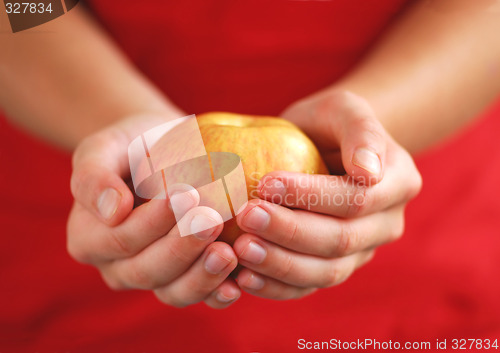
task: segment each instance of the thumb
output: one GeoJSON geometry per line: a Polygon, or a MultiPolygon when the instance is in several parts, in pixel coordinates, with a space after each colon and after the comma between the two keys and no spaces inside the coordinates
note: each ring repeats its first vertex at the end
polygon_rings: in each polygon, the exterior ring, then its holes
{"type": "Polygon", "coordinates": [[[367,185],[375,184],[381,181],[383,177],[388,136],[382,125],[376,117],[374,112],[366,100],[354,94],[347,92],[342,92],[339,96],[334,98],[335,111],[330,115],[330,121],[331,131],[340,145],[342,163],[347,174],[359,181],[367,185]]]}
{"type": "Polygon", "coordinates": [[[140,134],[169,120],[185,115],[182,111],[173,110],[165,113],[145,113],[132,115],[85,139],[81,142],[73,155],[73,172],[71,178],[71,190],[76,202],[78,202],[108,225],[114,226],[120,223],[132,211],[134,204],[134,195],[126,182],[130,175],[130,171],[128,151],[129,144],[140,134]]]}
{"type": "Polygon", "coordinates": [[[87,138],[78,146],[73,156],[73,172],[71,178],[71,190],[76,202],[80,203],[89,211],[107,224],[113,226],[118,224],[133,210],[134,196],[124,180],[129,173],[127,150],[128,144],[128,139],[115,131],[107,130],[87,138]]]}

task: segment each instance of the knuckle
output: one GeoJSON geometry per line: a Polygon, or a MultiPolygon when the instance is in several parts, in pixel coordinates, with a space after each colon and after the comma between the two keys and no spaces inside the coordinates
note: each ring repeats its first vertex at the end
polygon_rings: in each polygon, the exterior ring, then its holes
{"type": "Polygon", "coordinates": [[[106,285],[111,289],[117,291],[125,290],[129,288],[121,281],[114,277],[108,275],[104,272],[101,272],[101,276],[106,285]]]}
{"type": "Polygon", "coordinates": [[[345,217],[348,218],[354,218],[359,216],[363,214],[363,213],[367,207],[368,202],[368,198],[367,187],[363,185],[357,185],[354,189],[352,193],[352,199],[347,197],[345,201],[346,202],[345,217]]]}
{"type": "MultiPolygon", "coordinates": [[[[141,219],[141,228],[148,232],[148,236],[151,240],[151,236],[159,235],[168,233],[169,229],[165,228],[165,220],[169,217],[173,218],[176,217],[172,214],[167,215],[163,214],[164,220],[159,219],[157,212],[147,212],[141,219]]],[[[131,244],[127,248],[130,250],[135,251],[135,250],[131,244]]],[[[148,204],[149,207],[152,204],[148,204]]]]}
{"type": "Polygon", "coordinates": [[[82,187],[86,180],[88,180],[89,169],[87,168],[79,168],[74,170],[71,176],[70,183],[70,189],[72,194],[75,199],[80,199],[82,195],[80,194],[83,194],[79,191],[82,190],[82,187]]]}
{"type": "Polygon", "coordinates": [[[271,293],[267,293],[265,296],[265,298],[279,301],[292,299],[292,295],[289,294],[285,292],[273,292],[271,293]]]}
{"type": "Polygon", "coordinates": [[[315,191],[313,183],[309,177],[305,176],[293,182],[293,187],[297,188],[296,189],[295,196],[294,198],[294,194],[290,194],[285,195],[285,203],[294,206],[303,206],[309,208],[310,206],[309,200],[310,201],[315,191]],[[288,202],[287,197],[291,195],[292,202],[288,202]]]}
{"type": "Polygon", "coordinates": [[[300,299],[309,295],[317,291],[317,288],[309,288],[305,289],[301,289],[295,292],[295,295],[291,298],[289,299],[300,299]]]}
{"type": "Polygon", "coordinates": [[[282,242],[285,247],[289,247],[290,245],[294,244],[296,239],[299,232],[299,227],[298,222],[297,222],[293,219],[289,219],[289,221],[284,224],[284,231],[282,235],[282,242]]]}
{"type": "Polygon", "coordinates": [[[326,267],[326,271],[323,276],[323,280],[321,282],[319,287],[324,288],[335,286],[340,284],[348,278],[350,273],[340,266],[339,266],[337,261],[333,261],[330,265],[326,267]]]}
{"type": "Polygon", "coordinates": [[[86,137],[81,141],[79,145],[75,150],[72,156],[72,162],[73,172],[71,176],[70,185],[72,194],[76,198],[82,195],[78,194],[82,187],[89,179],[88,177],[92,169],[85,160],[85,154],[90,148],[86,146],[92,146],[95,140],[91,137],[86,137]]]}
{"type": "Polygon", "coordinates": [[[284,256],[284,258],[279,263],[274,272],[274,277],[278,279],[284,279],[288,278],[291,274],[294,267],[294,260],[292,255],[288,254],[284,256]]]}
{"type": "Polygon", "coordinates": [[[66,246],[68,254],[75,260],[80,263],[85,264],[91,263],[89,254],[80,247],[76,242],[72,240],[68,240],[66,246]]]}
{"type": "Polygon", "coordinates": [[[367,116],[366,113],[360,117],[360,124],[363,129],[363,133],[367,135],[365,136],[371,140],[380,141],[378,140],[383,140],[385,137],[384,131],[380,123],[372,117],[371,116],[367,116]]]}
{"type": "MultiPolygon", "coordinates": [[[[340,107],[344,112],[348,112],[347,116],[352,117],[354,123],[362,123],[360,124],[370,123],[372,127],[376,130],[381,131],[381,124],[375,119],[375,115],[371,106],[367,100],[351,92],[347,91],[337,91],[332,97],[332,102],[336,103],[337,107],[340,107]]],[[[366,129],[371,126],[365,126],[366,129]]]]}
{"type": "Polygon", "coordinates": [[[187,294],[183,295],[183,300],[189,304],[194,304],[204,299],[212,293],[216,287],[216,283],[213,283],[213,281],[203,281],[198,278],[194,278],[186,283],[185,290],[187,294]]]}
{"type": "Polygon", "coordinates": [[[391,230],[390,236],[390,240],[394,241],[400,239],[404,233],[405,225],[404,214],[400,214],[402,215],[398,215],[398,218],[394,223],[391,230]]]}
{"type": "Polygon", "coordinates": [[[168,292],[168,291],[161,290],[163,291],[156,290],[154,293],[158,300],[164,304],[178,308],[183,308],[189,305],[189,304],[168,292]]]}
{"type": "Polygon", "coordinates": [[[73,214],[70,214],[69,220],[67,226],[67,232],[66,249],[69,255],[75,260],[80,263],[86,264],[91,263],[91,257],[89,253],[81,245],[78,241],[78,233],[74,230],[75,226],[73,223],[73,214]]]}
{"type": "Polygon", "coordinates": [[[422,186],[423,182],[421,174],[416,170],[410,184],[408,197],[410,198],[408,199],[412,199],[418,195],[422,188],[422,186]]]}
{"type": "Polygon", "coordinates": [[[354,101],[360,98],[349,91],[343,90],[336,90],[329,93],[326,99],[322,100],[321,107],[328,110],[335,109],[337,110],[339,107],[343,107],[347,106],[352,105],[354,101]]]}
{"type": "Polygon", "coordinates": [[[347,255],[353,252],[357,247],[359,243],[359,234],[357,228],[353,226],[350,222],[343,222],[340,227],[338,235],[338,240],[336,246],[331,249],[330,257],[339,257],[347,255]]]}
{"type": "Polygon", "coordinates": [[[406,189],[404,196],[406,201],[410,200],[417,196],[420,192],[422,188],[423,184],[423,180],[422,176],[416,166],[411,156],[408,152],[403,150],[403,159],[408,166],[406,175],[405,179],[406,183],[405,185],[406,189]]]}
{"type": "Polygon", "coordinates": [[[79,162],[83,155],[85,150],[85,146],[89,144],[90,137],[88,136],[84,138],[83,138],[73,153],[71,161],[72,162],[72,166],[75,167],[79,162]]]}
{"type": "Polygon", "coordinates": [[[281,301],[290,300],[298,298],[301,288],[289,288],[284,290],[273,292],[265,296],[269,299],[281,301]]]}
{"type": "Polygon", "coordinates": [[[315,105],[313,105],[313,116],[320,116],[326,114],[324,113],[328,114],[337,106],[338,106],[340,100],[339,97],[340,91],[334,91],[336,92],[332,92],[325,97],[325,99],[319,99],[315,105]]]}
{"type": "Polygon", "coordinates": [[[320,289],[321,288],[326,288],[334,286],[340,283],[340,271],[338,267],[334,265],[326,266],[326,270],[322,277],[323,277],[319,284],[320,289]]]}
{"type": "MultiPolygon", "coordinates": [[[[372,201],[372,205],[390,205],[394,203],[394,199],[395,193],[391,190],[384,190],[382,187],[375,192],[373,197],[371,201],[372,201]]],[[[373,187],[377,190],[378,186],[379,185],[377,185],[373,187]]]]}
{"type": "Polygon", "coordinates": [[[159,285],[155,279],[144,268],[144,267],[134,263],[130,268],[130,281],[132,286],[136,288],[145,289],[153,289],[158,287],[159,285]]]}
{"type": "Polygon", "coordinates": [[[371,250],[368,254],[363,264],[366,264],[373,260],[374,256],[375,258],[376,250],[371,250]]]}
{"type": "Polygon", "coordinates": [[[110,238],[112,242],[112,246],[115,248],[117,253],[124,256],[128,257],[129,256],[134,255],[134,253],[132,245],[128,242],[123,234],[112,228],[109,233],[110,234],[110,238]]]}
{"type": "Polygon", "coordinates": [[[174,246],[170,246],[167,248],[168,254],[169,262],[173,263],[190,264],[192,263],[194,259],[190,255],[183,251],[180,247],[173,245],[174,246]]]}

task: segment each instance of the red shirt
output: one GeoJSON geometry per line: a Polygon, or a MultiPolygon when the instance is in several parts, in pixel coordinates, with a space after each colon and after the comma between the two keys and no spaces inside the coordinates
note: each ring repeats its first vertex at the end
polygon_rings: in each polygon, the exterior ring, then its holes
{"type": "MultiPolygon", "coordinates": [[[[18,351],[29,352],[286,352],[299,350],[299,340],[314,341],[373,339],[381,341],[427,341],[435,345],[436,340],[459,338],[498,338],[500,334],[500,199],[500,147],[497,136],[500,129],[499,106],[484,115],[473,127],[416,159],[424,179],[424,187],[420,196],[408,206],[406,232],[402,240],[379,249],[374,260],[340,286],[323,290],[298,301],[275,302],[245,295],[229,309],[218,311],[201,304],[182,309],[168,307],[158,302],[149,291],[114,292],[106,288],[95,268],[76,264],[65,250],[65,223],[71,204],[69,189],[70,157],[22,133],[0,118],[0,225],[0,352],[18,351]]],[[[216,110],[263,114],[277,114],[290,103],[332,83],[349,70],[404,7],[404,0],[376,0],[287,1],[283,0],[199,1],[128,1],[90,1],[91,8],[132,61],[174,102],[190,114],[216,110]]]]}

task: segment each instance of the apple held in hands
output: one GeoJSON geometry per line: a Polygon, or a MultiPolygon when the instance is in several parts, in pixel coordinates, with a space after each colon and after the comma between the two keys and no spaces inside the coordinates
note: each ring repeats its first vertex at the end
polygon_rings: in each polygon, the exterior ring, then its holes
{"type": "MultiPolygon", "coordinates": [[[[242,232],[237,225],[234,216],[245,200],[258,197],[257,188],[262,177],[270,172],[279,170],[294,172],[328,174],[327,169],[317,149],[310,139],[294,124],[282,118],[245,115],[221,112],[200,114],[196,120],[187,118],[180,122],[167,123],[151,130],[158,138],[149,150],[145,148],[149,136],[149,132],[136,139],[133,143],[138,152],[129,147],[131,170],[137,195],[142,198],[148,199],[161,195],[172,195],[178,192],[185,192],[193,188],[197,189],[201,205],[210,207],[218,211],[226,222],[220,239],[232,244],[242,232]],[[242,182],[246,182],[246,190],[242,182]],[[184,190],[174,190],[180,187],[184,190]]],[[[185,228],[181,220],[184,213],[173,208],[182,235],[192,234],[190,229],[185,228]]]]}
{"type": "MultiPolygon", "coordinates": [[[[261,178],[267,173],[279,170],[315,174],[328,174],[328,170],[317,149],[310,139],[294,124],[281,118],[261,116],[254,116],[220,112],[214,112],[198,115],[197,120],[205,147],[207,152],[229,152],[237,154],[241,158],[249,199],[257,197],[256,189],[261,178]]],[[[233,218],[225,223],[223,231],[219,239],[232,244],[237,237],[242,233],[233,218]]]]}

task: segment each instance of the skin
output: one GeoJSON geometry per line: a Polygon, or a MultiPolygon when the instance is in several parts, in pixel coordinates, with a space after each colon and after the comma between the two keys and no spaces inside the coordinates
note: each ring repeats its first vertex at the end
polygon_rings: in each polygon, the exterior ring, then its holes
{"type": "Polygon", "coordinates": [[[309,175],[277,171],[267,174],[261,181],[259,188],[260,199],[251,200],[243,212],[237,216],[238,225],[247,233],[236,240],[234,248],[241,264],[247,268],[238,275],[237,282],[245,290],[255,295],[276,299],[298,298],[311,293],[315,290],[340,284],[354,271],[372,258],[376,247],[398,239],[404,232],[404,209],[407,202],[419,193],[421,186],[421,179],[410,155],[391,138],[376,119],[374,113],[363,99],[350,93],[337,92],[332,95],[328,109],[314,113],[318,120],[317,131],[309,130],[310,134],[321,148],[330,170],[345,169],[346,175],[309,175]],[[372,173],[356,164],[354,155],[359,148],[368,149],[378,154],[382,168],[379,173],[372,173]],[[329,119],[331,111],[336,111],[343,119],[329,119]],[[330,126],[331,134],[324,134],[325,126],[330,126]],[[326,200],[317,203],[313,200],[326,200]],[[263,250],[258,251],[255,244],[263,250]]]}
{"type": "Polygon", "coordinates": [[[219,226],[182,238],[178,236],[170,205],[182,207],[185,213],[183,220],[189,222],[198,214],[216,222],[218,215],[212,210],[198,206],[196,193],[185,199],[151,201],[133,209],[133,195],[126,183],[128,179],[127,148],[130,141],[140,133],[167,120],[186,115],[164,96],[125,59],[101,29],[79,7],[59,19],[30,30],[13,35],[5,32],[6,18],[0,37],[0,105],[14,123],[55,144],[74,151],[71,187],[75,200],[68,222],[68,251],[76,260],[96,266],[109,286],[115,289],[138,288],[152,290],[163,303],[181,307],[203,301],[213,308],[225,308],[240,298],[241,290],[263,297],[283,300],[297,298],[342,282],[355,270],[370,260],[376,247],[401,237],[404,226],[404,206],[420,191],[421,179],[409,153],[426,148],[467,123],[497,95],[500,89],[499,69],[500,45],[493,35],[500,31],[499,14],[482,0],[472,7],[470,1],[434,0],[419,3],[393,26],[360,64],[338,82],[291,105],[281,115],[303,129],[318,146],[331,171],[346,175],[312,176],[274,171],[264,178],[259,190],[262,199],[251,201],[236,221],[247,232],[232,247],[215,239],[223,228],[219,226]],[[321,193],[349,196],[360,195],[365,202],[359,204],[296,206],[301,195],[321,197],[321,193]],[[207,270],[208,259],[213,253],[221,259],[216,274],[207,270]],[[235,281],[228,276],[238,262],[245,266],[235,281]],[[291,198],[279,198],[282,184],[291,198]],[[81,60],[81,52],[92,52],[87,61],[81,60]],[[362,163],[368,155],[374,157],[368,165],[362,163]]]}

